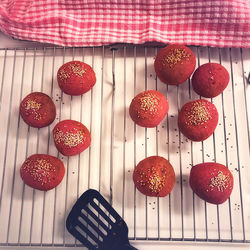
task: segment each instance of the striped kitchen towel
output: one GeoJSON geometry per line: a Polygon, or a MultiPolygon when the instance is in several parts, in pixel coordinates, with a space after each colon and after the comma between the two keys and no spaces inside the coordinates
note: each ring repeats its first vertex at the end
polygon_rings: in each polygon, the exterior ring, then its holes
{"type": "Polygon", "coordinates": [[[250,0],[109,0],[6,0],[0,0],[0,30],[8,35],[18,39],[35,41],[65,46],[96,46],[117,43],[128,43],[141,44],[147,42],[176,43],[190,45],[194,45],[224,47],[237,47],[250,48],[250,0]]]}

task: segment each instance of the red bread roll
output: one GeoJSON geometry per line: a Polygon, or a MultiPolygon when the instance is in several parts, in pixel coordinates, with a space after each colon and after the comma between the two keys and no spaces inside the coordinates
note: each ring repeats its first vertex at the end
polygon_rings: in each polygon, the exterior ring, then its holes
{"type": "Polygon", "coordinates": [[[202,199],[210,203],[215,204],[220,204],[224,202],[228,199],[231,194],[233,187],[233,177],[229,169],[225,166],[218,163],[210,162],[208,163],[202,163],[192,167],[189,180],[190,186],[194,192],[198,196],[202,199]]]}
{"type": "Polygon", "coordinates": [[[89,130],[81,123],[77,121],[71,120],[63,120],[56,125],[53,130],[53,136],[55,145],[59,152],[66,156],[71,156],[76,155],[80,153],[90,146],[91,138],[89,130]]]}
{"type": "Polygon", "coordinates": [[[193,101],[187,103],[182,107],[178,116],[178,126],[181,132],[188,138],[193,141],[202,141],[206,139],[213,134],[218,122],[218,113],[215,105],[206,100],[200,99],[193,101]]]}
{"type": "Polygon", "coordinates": [[[57,75],[57,79],[59,86],[64,93],[75,96],[84,94],[88,91],[94,86],[96,82],[96,78],[95,73],[90,65],[80,61],[72,61],[64,64],[59,68],[57,75]]]}
{"type": "Polygon", "coordinates": [[[22,101],[20,105],[20,114],[24,121],[30,126],[38,128],[44,127],[50,125],[54,120],[56,116],[56,108],[51,98],[47,95],[43,93],[39,92],[33,92],[26,96],[22,101]]]}
{"type": "Polygon", "coordinates": [[[24,183],[31,187],[39,190],[46,191],[54,188],[59,185],[63,178],[65,173],[64,163],[59,159],[55,157],[49,155],[41,154],[34,154],[27,158],[21,167],[20,172],[21,178],[23,179],[24,183]]]}
{"type": "Polygon", "coordinates": [[[154,65],[155,71],[157,76],[163,83],[171,85],[177,85],[182,83],[186,81],[191,75],[195,69],[196,61],[195,55],[193,53],[187,46],[181,45],[172,44],[165,47],[159,51],[155,60],[154,65]]]}
{"type": "Polygon", "coordinates": [[[217,63],[206,63],[197,68],[193,75],[192,80],[192,85],[195,92],[200,95],[207,98],[212,98],[217,96],[222,93],[227,86],[229,82],[229,74],[227,70],[221,65],[217,63]]]}
{"type": "Polygon", "coordinates": [[[166,115],[168,111],[169,107],[168,102],[165,96],[161,93],[157,91],[153,90],[148,90],[143,92],[142,92],[135,96],[130,105],[129,109],[129,113],[133,121],[138,125],[144,127],[156,127],[163,119],[166,115]]]}
{"type": "Polygon", "coordinates": [[[175,182],[175,175],[174,170],[171,164],[165,158],[158,156],[151,156],[139,162],[139,163],[134,170],[133,175],[133,180],[136,187],[139,191],[145,195],[150,196],[159,197],[163,197],[169,194],[172,190],[174,186],[175,182]]]}

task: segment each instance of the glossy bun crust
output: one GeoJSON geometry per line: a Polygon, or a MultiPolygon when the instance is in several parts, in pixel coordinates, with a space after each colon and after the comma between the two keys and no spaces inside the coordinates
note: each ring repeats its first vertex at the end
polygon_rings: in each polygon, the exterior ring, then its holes
{"type": "Polygon", "coordinates": [[[43,93],[39,92],[33,92],[26,96],[22,101],[20,105],[20,114],[23,119],[28,125],[33,127],[40,128],[50,125],[54,120],[56,116],[56,108],[51,98],[47,95],[43,93]]]}
{"type": "Polygon", "coordinates": [[[134,170],[133,175],[133,180],[136,187],[140,192],[147,196],[162,197],[167,196],[172,190],[174,186],[175,182],[175,175],[174,170],[171,164],[165,158],[158,156],[152,156],[147,158],[146,158],[139,163],[134,170]]]}
{"type": "Polygon", "coordinates": [[[31,187],[39,190],[46,191],[54,188],[59,185],[63,178],[65,173],[64,163],[59,159],[55,157],[49,155],[41,154],[34,154],[27,158],[22,165],[20,170],[21,178],[23,179],[24,183],[31,187]]]}
{"type": "Polygon", "coordinates": [[[225,166],[218,163],[211,162],[199,164],[195,166],[191,169],[189,182],[192,189],[200,198],[210,203],[215,204],[220,204],[226,201],[230,196],[233,189],[233,177],[229,169],[225,166]]]}
{"type": "Polygon", "coordinates": [[[84,94],[88,91],[94,86],[96,82],[96,78],[95,73],[90,65],[80,61],[72,61],[64,64],[60,67],[57,74],[57,78],[58,84],[62,91],[67,94],[75,96],[84,94]]]}
{"type": "Polygon", "coordinates": [[[91,138],[89,130],[81,123],[77,121],[71,120],[63,120],[56,125],[53,130],[53,136],[55,145],[59,152],[66,156],[71,156],[79,154],[90,146],[91,138]]]}
{"type": "Polygon", "coordinates": [[[193,141],[202,141],[206,139],[213,134],[218,122],[218,113],[215,105],[206,100],[200,99],[198,100],[192,101],[185,104],[181,109],[178,116],[178,126],[181,132],[188,138],[193,141]]]}
{"type": "Polygon", "coordinates": [[[142,92],[135,96],[131,103],[129,108],[129,112],[130,116],[135,123],[140,126],[149,128],[152,127],[156,127],[163,120],[167,113],[169,108],[168,102],[166,98],[163,94],[158,91],[152,90],[149,90],[142,92]]]}
{"type": "Polygon", "coordinates": [[[200,95],[207,98],[212,98],[217,96],[222,93],[227,86],[229,82],[229,74],[227,70],[221,65],[216,63],[206,63],[197,68],[197,69],[194,73],[192,79],[192,86],[195,92],[200,95]]]}
{"type": "Polygon", "coordinates": [[[195,69],[196,61],[195,55],[193,53],[187,46],[181,45],[172,44],[165,47],[159,51],[155,60],[154,65],[155,71],[157,76],[163,83],[171,85],[177,85],[182,83],[186,81],[191,75],[195,69]]]}

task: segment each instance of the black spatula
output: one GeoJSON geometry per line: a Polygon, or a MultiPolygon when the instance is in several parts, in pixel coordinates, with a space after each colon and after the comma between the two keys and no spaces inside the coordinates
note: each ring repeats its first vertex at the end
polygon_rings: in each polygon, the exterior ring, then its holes
{"type": "Polygon", "coordinates": [[[93,249],[108,250],[138,250],[129,244],[128,235],[128,228],[125,222],[99,192],[95,190],[89,189],[88,191],[84,192],[80,198],[77,201],[73,207],[67,218],[66,225],[68,231],[71,234],[84,245],[91,250],[93,249]]]}

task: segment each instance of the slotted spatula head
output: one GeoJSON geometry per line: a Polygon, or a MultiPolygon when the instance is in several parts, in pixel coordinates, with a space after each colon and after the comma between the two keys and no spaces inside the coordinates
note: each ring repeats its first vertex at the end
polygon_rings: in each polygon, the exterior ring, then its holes
{"type": "Polygon", "coordinates": [[[97,190],[90,189],[81,195],[73,207],[67,218],[66,227],[70,234],[71,234],[88,248],[92,250],[93,249],[108,250],[127,250],[125,249],[138,250],[129,244],[128,235],[128,228],[125,222],[113,208],[97,190]]]}

